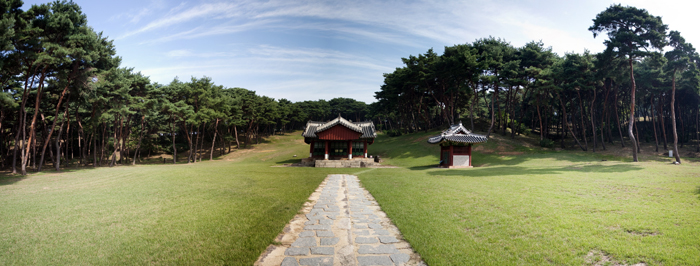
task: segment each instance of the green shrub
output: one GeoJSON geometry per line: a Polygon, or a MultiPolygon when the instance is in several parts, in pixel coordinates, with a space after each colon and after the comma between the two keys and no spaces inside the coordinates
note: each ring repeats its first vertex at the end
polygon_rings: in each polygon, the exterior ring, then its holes
{"type": "Polygon", "coordinates": [[[542,147],[549,148],[553,148],[554,146],[554,141],[549,139],[545,139],[547,138],[540,140],[540,146],[542,147]]]}
{"type": "Polygon", "coordinates": [[[395,137],[400,136],[402,135],[401,131],[397,129],[398,130],[386,130],[386,134],[390,137],[395,137]]]}

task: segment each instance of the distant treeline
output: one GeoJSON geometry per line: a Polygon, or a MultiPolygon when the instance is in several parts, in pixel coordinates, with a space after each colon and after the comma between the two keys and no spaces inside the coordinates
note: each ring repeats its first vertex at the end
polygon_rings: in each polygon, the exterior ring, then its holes
{"type": "MultiPolygon", "coordinates": [[[[377,103],[372,105],[371,114],[386,122],[391,129],[408,132],[429,129],[463,121],[468,128],[474,128],[474,118],[488,119],[488,125],[484,130],[489,134],[496,132],[513,137],[517,134],[533,131],[539,134],[542,146],[553,146],[558,139],[562,148],[572,145],[584,150],[606,149],[606,144],[637,145],[633,152],[634,160],[639,149],[638,140],[656,142],[656,152],[661,144],[666,151],[676,142],[683,146],[698,141],[699,76],[700,58],[691,44],[687,43],[676,30],[667,34],[667,26],[662,23],[661,18],[650,15],[646,10],[614,5],[597,15],[589,29],[595,36],[605,32],[607,49],[600,53],[571,53],[561,56],[554,53],[541,42],[531,42],[521,47],[514,47],[504,40],[490,37],[470,43],[446,47],[441,56],[431,49],[423,54],[402,59],[405,65],[386,75],[380,91],[376,93],[377,103]]],[[[680,162],[679,151],[675,148],[676,161],[680,162]]]]}
{"type": "Polygon", "coordinates": [[[20,0],[0,0],[0,168],[23,174],[29,170],[40,171],[47,163],[58,169],[67,165],[96,166],[135,163],[152,154],[171,153],[175,164],[178,152],[187,154],[187,163],[230,152],[232,146],[240,147],[259,142],[261,136],[303,128],[308,120],[327,121],[340,115],[354,121],[373,120],[379,130],[386,129],[390,135],[437,128],[461,121],[473,129],[475,121],[487,122],[484,131],[513,135],[535,131],[544,146],[553,146],[558,139],[561,146],[574,145],[584,150],[605,149],[606,144],[634,145],[635,140],[654,141],[666,149],[677,140],[682,145],[698,141],[698,108],[700,103],[697,53],[676,31],[666,34],[666,25],[643,10],[615,5],[597,16],[590,30],[596,34],[607,32],[606,52],[558,55],[540,42],[531,42],[517,49],[502,39],[488,38],[449,47],[440,56],[431,49],[424,54],[403,59],[405,66],[385,75],[384,83],[375,95],[377,102],[369,104],[346,98],[297,102],[263,96],[242,88],[225,88],[204,77],[182,81],[176,78],[169,84],[154,83],[131,68],[121,67],[112,41],[88,26],[86,17],[75,2],[60,1],[34,6],[24,12],[20,0]]]}
{"type": "Polygon", "coordinates": [[[11,168],[13,172],[24,174],[29,170],[40,171],[47,162],[58,170],[61,165],[108,165],[136,163],[145,155],[164,153],[172,154],[175,163],[179,152],[187,151],[187,162],[195,162],[205,156],[230,152],[231,146],[240,147],[259,140],[261,136],[292,129],[302,129],[308,120],[329,120],[341,114],[346,118],[354,120],[365,120],[369,109],[365,103],[345,98],[291,103],[285,99],[276,100],[242,88],[226,88],[214,84],[210,78],[193,78],[189,81],[174,80],[166,85],[151,82],[148,78],[130,68],[121,67],[112,41],[88,26],[86,17],[76,3],[60,1],[34,6],[23,12],[21,0],[0,0],[0,68],[0,85],[0,168],[11,168]]]}

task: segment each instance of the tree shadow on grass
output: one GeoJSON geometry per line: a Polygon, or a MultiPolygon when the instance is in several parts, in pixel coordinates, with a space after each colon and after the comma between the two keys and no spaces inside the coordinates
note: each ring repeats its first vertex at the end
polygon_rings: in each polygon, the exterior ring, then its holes
{"type": "MultiPolygon", "coordinates": [[[[51,165],[46,165],[41,172],[37,172],[32,169],[27,170],[27,175],[23,176],[19,174],[13,174],[9,171],[0,172],[0,186],[9,185],[13,184],[28,178],[34,177],[38,177],[50,175],[56,175],[67,174],[84,171],[88,171],[100,168],[109,168],[108,166],[104,166],[94,167],[90,165],[77,167],[74,166],[66,168],[61,168],[60,171],[56,171],[51,165]]],[[[113,167],[133,167],[129,164],[127,165],[118,165],[113,167]]]]}
{"type": "Polygon", "coordinates": [[[9,185],[10,185],[25,179],[26,178],[28,178],[25,176],[8,174],[4,173],[0,173],[0,186],[9,185]]]}
{"type": "Polygon", "coordinates": [[[408,167],[407,169],[411,170],[415,170],[419,171],[432,169],[434,168],[438,168],[438,164],[433,164],[429,165],[425,165],[419,166],[408,167]]]}
{"type": "Polygon", "coordinates": [[[279,161],[277,161],[274,163],[279,165],[282,164],[287,164],[300,163],[301,161],[301,159],[287,159],[289,160],[279,161]]]}
{"type": "MultiPolygon", "coordinates": [[[[505,155],[494,153],[487,153],[473,152],[472,165],[477,168],[480,167],[513,166],[527,164],[528,161],[540,159],[553,159],[559,161],[564,161],[572,163],[585,163],[600,162],[601,158],[587,154],[557,153],[527,153],[515,155],[505,155]]],[[[437,167],[439,162],[439,157],[435,156],[435,161],[430,164],[410,167],[407,169],[414,170],[424,170],[437,167]]]]}
{"type": "Polygon", "coordinates": [[[466,169],[448,169],[431,171],[427,173],[434,176],[454,176],[477,177],[499,176],[520,175],[541,175],[562,174],[575,172],[582,173],[619,173],[633,171],[638,171],[643,169],[642,167],[630,164],[620,163],[621,164],[607,165],[574,165],[562,167],[552,167],[536,168],[520,166],[505,166],[489,167],[466,169]]]}

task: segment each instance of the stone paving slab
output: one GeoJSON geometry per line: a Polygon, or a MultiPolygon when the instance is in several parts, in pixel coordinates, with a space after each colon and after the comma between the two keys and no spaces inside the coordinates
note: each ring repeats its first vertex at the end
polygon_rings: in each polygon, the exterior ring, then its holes
{"type": "Polygon", "coordinates": [[[361,186],[357,177],[352,175],[329,175],[311,196],[298,215],[285,227],[283,232],[275,240],[282,245],[271,245],[259,258],[255,265],[263,266],[329,265],[337,266],[354,265],[425,265],[419,255],[415,253],[407,242],[403,240],[400,233],[370,194],[361,186]]]}

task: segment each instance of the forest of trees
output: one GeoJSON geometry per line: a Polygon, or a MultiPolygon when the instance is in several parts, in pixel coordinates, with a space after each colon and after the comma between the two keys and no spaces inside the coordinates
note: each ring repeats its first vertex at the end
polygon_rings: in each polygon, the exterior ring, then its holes
{"type": "Polygon", "coordinates": [[[379,102],[370,105],[370,114],[389,129],[409,132],[434,128],[461,121],[474,130],[476,118],[487,121],[487,135],[495,133],[512,136],[528,132],[538,133],[542,146],[554,146],[556,140],[563,149],[570,145],[586,151],[606,150],[606,145],[637,146],[633,151],[633,160],[638,162],[639,141],[656,142],[655,151],[673,149],[676,162],[681,163],[677,145],[700,145],[698,131],[700,57],[691,44],[686,42],[679,32],[669,30],[659,17],[652,16],[644,9],[614,5],[597,15],[589,29],[595,37],[606,33],[606,50],[600,53],[568,53],[562,56],[556,54],[542,43],[533,41],[521,47],[514,47],[503,39],[489,37],[470,43],[446,47],[441,56],[431,49],[423,54],[402,59],[405,66],[385,75],[384,83],[375,96],[379,102]]]}
{"type": "Polygon", "coordinates": [[[28,170],[39,171],[49,163],[57,170],[63,165],[94,166],[136,163],[144,156],[161,153],[172,154],[174,164],[178,159],[177,152],[187,151],[187,162],[197,162],[203,158],[230,152],[232,146],[239,147],[260,141],[260,136],[302,128],[308,120],[329,120],[340,114],[349,119],[364,120],[369,109],[365,103],[346,98],[313,101],[291,102],[285,99],[276,100],[242,88],[226,88],[214,84],[210,78],[193,78],[186,82],[176,78],[169,84],[154,83],[134,69],[121,66],[112,41],[88,26],[86,17],[74,2],[60,1],[33,6],[24,12],[21,0],[0,0],[0,87],[0,168],[11,168],[13,173],[26,174],[28,170]]]}
{"type": "Polygon", "coordinates": [[[542,146],[553,146],[556,140],[563,147],[577,147],[585,151],[603,149],[608,145],[637,146],[633,151],[635,160],[639,141],[656,142],[656,150],[673,148],[680,164],[676,145],[698,144],[699,76],[700,58],[692,46],[676,31],[667,32],[667,26],[643,9],[614,5],[598,15],[590,29],[594,36],[606,34],[607,51],[596,54],[591,53],[558,55],[541,42],[532,42],[518,48],[501,39],[491,37],[445,48],[442,56],[430,49],[424,54],[403,58],[404,66],[386,74],[384,83],[375,95],[377,102],[370,104],[346,98],[296,102],[259,95],[254,91],[217,85],[209,78],[175,79],[168,84],[158,84],[131,68],[121,66],[113,42],[90,27],[79,6],[71,1],[57,1],[23,10],[21,0],[0,0],[0,168],[21,174],[51,166],[57,170],[66,166],[111,166],[119,164],[136,164],[152,154],[171,154],[173,163],[178,162],[178,151],[183,162],[191,163],[230,152],[232,147],[241,148],[260,141],[259,137],[303,128],[308,120],[327,121],[339,115],[354,121],[373,120],[379,129],[385,129],[390,135],[439,128],[461,121],[474,130],[475,124],[483,124],[487,134],[519,134],[533,132],[539,135],[542,146]]]}

